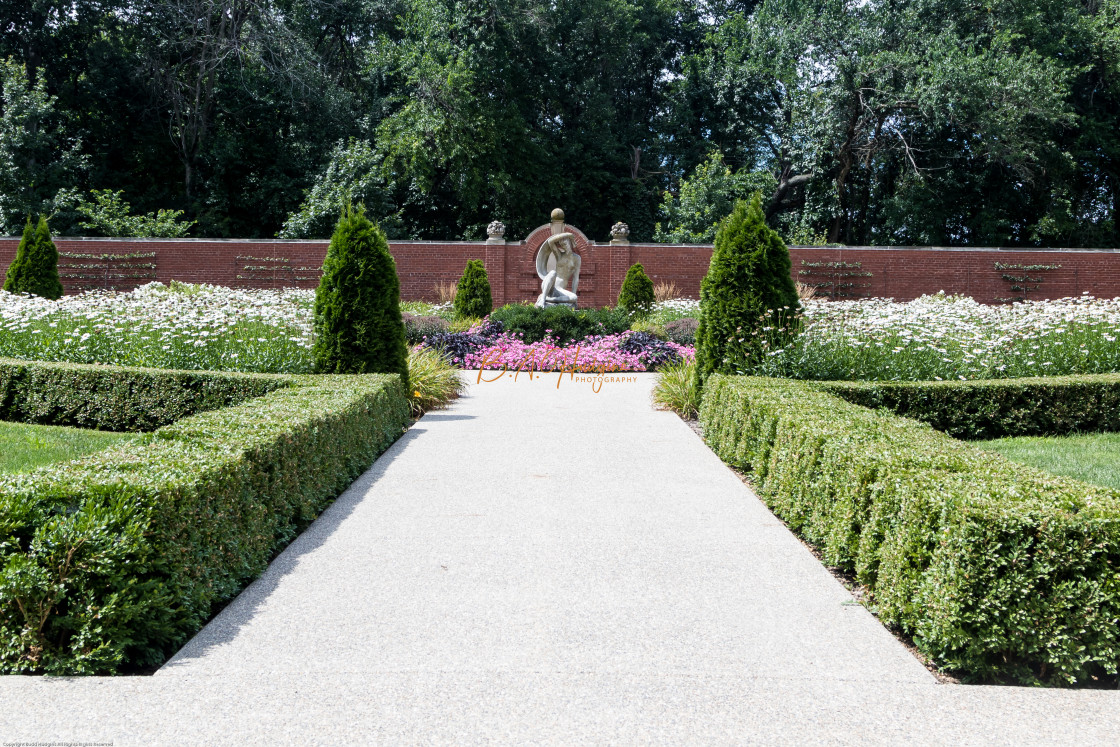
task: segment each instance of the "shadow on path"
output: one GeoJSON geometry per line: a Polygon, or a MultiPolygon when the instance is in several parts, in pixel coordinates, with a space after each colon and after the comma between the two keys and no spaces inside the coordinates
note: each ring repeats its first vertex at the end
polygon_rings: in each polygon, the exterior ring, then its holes
{"type": "MultiPolygon", "coordinates": [[[[318,550],[353,512],[361,500],[366,497],[396,459],[401,456],[410,444],[424,432],[423,421],[429,419],[440,419],[429,412],[398,439],[361,475],[337,498],[321,514],[307,529],[293,540],[269,565],[260,576],[247,587],[154,674],[159,675],[174,674],[193,660],[203,658],[212,649],[235,639],[243,626],[252,620],[261,604],[267,600],[285,577],[296,569],[303,557],[318,550]]],[[[441,419],[469,419],[474,416],[448,416],[441,419]]]]}

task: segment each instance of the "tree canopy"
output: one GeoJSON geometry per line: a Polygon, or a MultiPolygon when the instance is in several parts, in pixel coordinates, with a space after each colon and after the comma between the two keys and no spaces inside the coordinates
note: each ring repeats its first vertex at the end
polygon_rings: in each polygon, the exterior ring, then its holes
{"type": "MultiPolygon", "coordinates": [[[[80,210],[90,194],[111,195],[139,216],[173,215],[190,235],[218,237],[329,236],[341,205],[362,200],[391,238],[483,238],[487,222],[502,220],[511,236],[523,235],[559,206],[593,238],[605,240],[614,221],[629,223],[632,240],[706,241],[734,201],[760,189],[765,217],[786,239],[810,236],[841,243],[1042,246],[1120,246],[1120,0],[991,0],[983,5],[953,0],[61,0],[0,0],[0,231],[18,233],[30,213],[46,212],[57,235],[108,230],[80,210]]],[[[159,222],[132,222],[145,231],[159,222]]]]}

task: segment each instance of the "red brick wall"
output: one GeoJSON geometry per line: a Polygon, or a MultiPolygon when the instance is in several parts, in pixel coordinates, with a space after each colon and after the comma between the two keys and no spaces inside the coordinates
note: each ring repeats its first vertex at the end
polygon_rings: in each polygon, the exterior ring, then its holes
{"type": "MultiPolygon", "coordinates": [[[[892,297],[904,301],[941,290],[969,295],[987,303],[1016,298],[1039,299],[1078,295],[1086,291],[1097,297],[1120,297],[1120,250],[1021,250],[978,248],[865,247],[790,247],[794,278],[818,288],[819,295],[837,298],[892,297]]],[[[212,283],[236,287],[316,287],[327,241],[300,241],[111,239],[57,239],[61,272],[68,294],[92,288],[130,289],[153,280],[212,283]]],[[[455,282],[469,259],[482,259],[487,267],[496,304],[536,298],[540,291],[534,267],[535,253],[550,231],[547,225],[535,230],[525,241],[489,245],[482,242],[392,242],[390,248],[396,260],[404,298],[435,300],[437,283],[455,282]]],[[[711,246],[643,244],[615,245],[593,243],[576,228],[564,226],[577,236],[577,251],[582,258],[580,288],[581,306],[603,306],[614,302],[628,266],[640,261],[654,282],[674,282],[683,295],[696,297],[712,253],[711,246]]],[[[0,270],[5,269],[14,255],[18,239],[0,237],[0,270]]]]}

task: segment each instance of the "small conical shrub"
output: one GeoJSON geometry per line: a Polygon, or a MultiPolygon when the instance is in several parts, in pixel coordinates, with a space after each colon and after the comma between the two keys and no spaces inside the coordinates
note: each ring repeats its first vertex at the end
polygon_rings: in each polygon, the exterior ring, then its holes
{"type": "Polygon", "coordinates": [[[15,256],[7,269],[3,289],[12,293],[21,293],[24,281],[27,253],[35,238],[35,228],[29,215],[15,256]]]}
{"type": "Polygon", "coordinates": [[[783,335],[790,334],[799,309],[799,300],[791,274],[791,264],[788,249],[778,234],[766,225],[759,196],[756,192],[750,203],[738,201],[733,211],[719,228],[708,273],[701,283],[700,316],[696,336],[696,375],[701,385],[713,373],[745,373],[754,370],[761,361],[767,346],[783,335]]]}
{"type": "Polygon", "coordinates": [[[334,232],[324,261],[322,278],[316,294],[314,317],[316,337],[312,352],[315,370],[320,373],[397,373],[408,390],[407,347],[404,324],[399,306],[399,278],[384,233],[364,216],[364,207],[346,208],[334,232]]]}
{"type": "Polygon", "coordinates": [[[654,287],[652,280],[647,276],[641,263],[635,263],[628,270],[621,287],[618,299],[618,306],[632,312],[645,315],[651,311],[655,300],[654,287]]]}
{"type": "Polygon", "coordinates": [[[469,260],[461,277],[458,282],[454,302],[455,315],[459,318],[480,318],[489,314],[493,308],[491,289],[483,262],[479,260],[469,260]]]}
{"type": "Polygon", "coordinates": [[[35,228],[29,215],[16,255],[7,271],[3,289],[13,293],[27,293],[44,298],[57,299],[63,295],[63,289],[58,270],[58,252],[51,238],[46,218],[41,215],[35,228]]]}

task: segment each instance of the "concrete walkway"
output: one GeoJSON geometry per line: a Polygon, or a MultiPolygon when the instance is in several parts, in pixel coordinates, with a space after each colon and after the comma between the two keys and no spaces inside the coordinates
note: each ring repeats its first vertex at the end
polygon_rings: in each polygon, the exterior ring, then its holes
{"type": "Polygon", "coordinates": [[[449,410],[428,414],[395,445],[251,586],[153,677],[73,679],[0,677],[0,741],[82,741],[121,744],[234,744],[550,742],[970,743],[1016,744],[1120,741],[1120,693],[940,685],[810,554],[676,416],[650,408],[651,374],[594,388],[552,375],[479,384],[449,410]]]}

